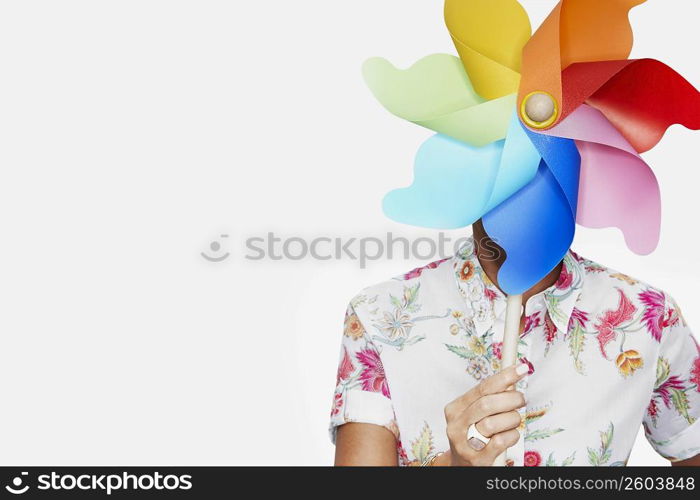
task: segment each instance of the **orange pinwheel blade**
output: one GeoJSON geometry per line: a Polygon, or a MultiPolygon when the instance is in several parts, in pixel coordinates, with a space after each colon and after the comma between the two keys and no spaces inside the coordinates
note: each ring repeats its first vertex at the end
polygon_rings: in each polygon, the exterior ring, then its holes
{"type": "Polygon", "coordinates": [[[629,58],[633,43],[633,33],[628,18],[629,10],[647,0],[563,0],[560,22],[561,46],[561,68],[565,69],[571,64],[576,62],[599,61],[629,58]]]}
{"type": "Polygon", "coordinates": [[[521,82],[519,92],[519,107],[525,97],[534,92],[547,92],[556,100],[561,111],[555,122],[551,126],[555,125],[571,111],[576,108],[567,105],[562,89],[561,72],[573,63],[593,61],[626,59],[631,52],[633,37],[628,15],[631,8],[647,0],[562,0],[556,7],[524,48],[523,53],[521,82]]]}

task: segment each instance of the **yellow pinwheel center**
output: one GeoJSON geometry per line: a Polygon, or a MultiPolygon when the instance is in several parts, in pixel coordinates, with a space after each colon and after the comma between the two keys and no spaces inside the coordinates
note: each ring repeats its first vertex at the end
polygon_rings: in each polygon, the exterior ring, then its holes
{"type": "Polygon", "coordinates": [[[541,91],[537,91],[529,94],[522,101],[520,113],[522,119],[529,127],[537,129],[544,129],[549,127],[554,124],[558,117],[559,109],[555,98],[547,92],[541,91]]]}

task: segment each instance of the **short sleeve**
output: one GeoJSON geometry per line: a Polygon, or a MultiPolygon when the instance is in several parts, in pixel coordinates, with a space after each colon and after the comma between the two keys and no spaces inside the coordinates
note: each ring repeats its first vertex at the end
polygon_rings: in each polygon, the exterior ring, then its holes
{"type": "Polygon", "coordinates": [[[669,299],[662,316],[653,319],[665,326],[662,332],[660,352],[657,362],[655,384],[651,400],[644,419],[646,437],[659,454],[672,461],[686,460],[700,454],[700,348],[683,318],[678,307],[673,300],[669,299]]]}
{"type": "Polygon", "coordinates": [[[340,356],[332,407],[330,428],[331,440],[335,443],[337,427],[346,423],[365,423],[383,426],[397,436],[397,428],[388,384],[380,352],[370,337],[352,305],[346,311],[340,356]]]}

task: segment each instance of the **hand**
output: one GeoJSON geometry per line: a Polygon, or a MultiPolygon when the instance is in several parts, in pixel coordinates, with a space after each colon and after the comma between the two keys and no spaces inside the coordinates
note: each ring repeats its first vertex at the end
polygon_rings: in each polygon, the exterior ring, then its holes
{"type": "Polygon", "coordinates": [[[520,436],[517,429],[521,422],[521,416],[516,410],[527,405],[522,392],[510,390],[529,370],[526,364],[518,364],[486,379],[467,393],[448,404],[445,408],[445,415],[447,423],[447,433],[450,444],[450,451],[444,460],[452,466],[490,466],[501,453],[518,442],[520,436]],[[482,450],[477,451],[467,442],[467,432],[471,424],[476,424],[477,430],[485,437],[491,438],[489,442],[482,450]]]}

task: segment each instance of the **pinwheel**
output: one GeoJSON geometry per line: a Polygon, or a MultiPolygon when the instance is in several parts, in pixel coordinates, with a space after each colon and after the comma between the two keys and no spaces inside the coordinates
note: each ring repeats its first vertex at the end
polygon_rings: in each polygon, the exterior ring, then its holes
{"type": "Polygon", "coordinates": [[[442,54],[425,57],[407,70],[399,70],[384,59],[372,58],[363,65],[364,78],[378,101],[392,113],[436,132],[417,152],[412,186],[390,192],[383,201],[385,214],[399,222],[431,228],[448,229],[462,228],[482,218],[487,233],[505,250],[507,257],[498,274],[498,286],[509,296],[502,367],[515,362],[523,292],[532,287],[559,264],[573,241],[576,224],[592,228],[618,227],[623,233],[627,246],[637,254],[649,254],[658,244],[661,214],[659,188],[654,173],[640,156],[658,143],[670,125],[678,123],[695,130],[700,129],[700,92],[664,63],[649,59],[629,60],[633,36],[628,17],[630,9],[646,0],[561,0],[533,36],[526,10],[515,0],[445,0],[445,20],[459,57],[442,54]]]}

